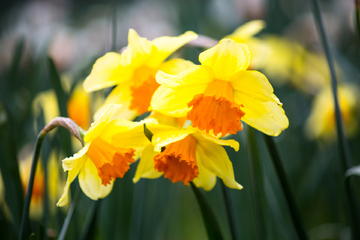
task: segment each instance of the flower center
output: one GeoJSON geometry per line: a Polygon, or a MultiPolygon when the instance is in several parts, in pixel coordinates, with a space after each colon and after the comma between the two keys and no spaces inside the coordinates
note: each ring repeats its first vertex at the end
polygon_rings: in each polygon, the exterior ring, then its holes
{"type": "Polygon", "coordinates": [[[195,95],[193,99],[188,103],[188,107],[193,107],[187,114],[187,119],[192,120],[192,126],[196,127],[209,133],[211,129],[215,135],[221,133],[222,135],[231,134],[236,134],[236,132],[242,130],[241,119],[245,114],[240,108],[244,106],[237,104],[234,100],[233,89],[228,81],[215,80],[209,84],[203,94],[195,95]]]}
{"type": "Polygon", "coordinates": [[[92,141],[87,153],[88,155],[95,165],[98,171],[98,174],[102,181],[102,183],[105,187],[112,179],[114,180],[117,178],[122,178],[129,168],[129,164],[134,162],[133,158],[135,150],[130,148],[118,148],[99,138],[92,141]]]}
{"type": "Polygon", "coordinates": [[[137,111],[138,115],[140,115],[148,111],[148,106],[149,108],[152,96],[155,91],[159,86],[155,79],[155,75],[154,70],[150,69],[146,67],[141,67],[134,72],[133,79],[135,83],[131,88],[131,92],[132,98],[129,109],[137,111]]]}
{"type": "Polygon", "coordinates": [[[196,142],[195,138],[190,135],[185,138],[177,142],[172,143],[168,145],[164,151],[154,157],[155,169],[159,172],[164,172],[164,177],[170,179],[173,183],[181,181],[186,185],[191,181],[199,175],[198,167],[196,161],[196,142]]]}

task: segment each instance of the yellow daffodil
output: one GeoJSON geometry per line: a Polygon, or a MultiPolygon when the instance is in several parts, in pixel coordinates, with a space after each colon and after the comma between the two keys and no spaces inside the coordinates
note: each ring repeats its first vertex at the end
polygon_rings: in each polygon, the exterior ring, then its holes
{"type": "Polygon", "coordinates": [[[151,41],[141,37],[131,28],[128,35],[128,46],[121,54],[113,52],[107,53],[96,61],[90,74],[83,83],[84,89],[89,92],[117,85],[106,99],[103,105],[95,114],[95,119],[103,112],[110,103],[122,104],[123,116],[136,116],[148,111],[149,103],[154,92],[159,86],[155,79],[155,74],[160,70],[171,73],[171,69],[177,68],[180,65],[184,64],[184,60],[176,59],[164,62],[172,53],[185,44],[197,38],[196,34],[192,32],[188,32],[178,37],[160,37],[151,41]]]}
{"type": "Polygon", "coordinates": [[[74,90],[67,103],[67,109],[69,118],[70,118],[75,121],[75,123],[83,129],[88,129],[90,125],[91,120],[90,111],[90,101],[89,97],[84,91],[81,85],[77,85],[74,90]]]}
{"type": "Polygon", "coordinates": [[[212,131],[216,135],[220,134],[224,135],[229,133],[233,134],[242,129],[241,120],[253,127],[269,135],[276,136],[288,127],[288,120],[282,108],[279,100],[273,93],[273,88],[264,75],[259,72],[246,70],[250,64],[251,56],[250,51],[245,44],[237,43],[229,39],[224,39],[216,46],[207,50],[200,54],[199,60],[203,65],[195,65],[177,75],[172,75],[159,71],[156,77],[157,82],[162,85],[156,90],[152,99],[151,104],[152,109],[164,114],[176,117],[181,117],[185,116],[192,122],[192,126],[208,132],[212,131]]]}
{"type": "Polygon", "coordinates": [[[257,64],[257,69],[261,69],[270,79],[273,83],[278,85],[282,85],[287,82],[293,78],[294,70],[296,66],[295,59],[301,59],[302,53],[304,51],[304,47],[297,43],[286,38],[275,35],[267,35],[261,38],[262,46],[262,61],[257,64]]]}
{"type": "MultiPolygon", "coordinates": [[[[333,141],[336,135],[336,131],[334,101],[331,89],[329,87],[322,90],[316,97],[313,102],[311,111],[305,125],[306,134],[311,139],[319,139],[326,143],[329,143],[333,141]]],[[[350,137],[355,134],[358,127],[358,117],[356,114],[359,108],[359,97],[360,91],[355,85],[341,85],[338,89],[339,103],[343,119],[346,135],[350,137]]]]}
{"type": "MultiPolygon", "coordinates": [[[[308,51],[304,49],[300,52],[299,50],[294,60],[292,68],[292,74],[290,79],[292,84],[298,89],[308,94],[312,95],[316,94],[330,84],[330,80],[331,78],[328,63],[324,54],[321,54],[308,51]]],[[[341,80],[341,70],[338,64],[335,61],[335,67],[337,75],[337,79],[341,80]]]]}
{"type": "Polygon", "coordinates": [[[126,146],[124,141],[115,143],[111,141],[113,135],[122,131],[127,130],[129,127],[119,125],[117,120],[121,105],[110,105],[107,110],[88,130],[84,138],[85,146],[77,153],[72,157],[64,159],[63,164],[64,171],[68,171],[68,177],[63,194],[57,204],[59,206],[65,206],[68,202],[68,192],[71,182],[78,176],[80,186],[84,193],[91,199],[96,200],[99,198],[103,198],[109,194],[112,189],[113,183],[116,178],[122,178],[129,168],[129,164],[133,163],[135,160],[136,149],[126,146]]]}
{"type": "Polygon", "coordinates": [[[211,190],[215,186],[217,176],[223,180],[226,186],[236,189],[242,189],[242,186],[235,181],[232,164],[227,155],[226,151],[221,145],[231,146],[237,151],[240,145],[234,140],[221,140],[207,134],[194,128],[190,127],[186,129],[177,128],[163,125],[152,125],[148,127],[154,134],[152,138],[152,145],[147,146],[142,152],[140,161],[133,180],[135,183],[141,178],[156,178],[162,175],[166,178],[170,179],[173,183],[181,181],[187,186],[189,181],[193,181],[197,187],[201,187],[207,190],[211,190]]]}

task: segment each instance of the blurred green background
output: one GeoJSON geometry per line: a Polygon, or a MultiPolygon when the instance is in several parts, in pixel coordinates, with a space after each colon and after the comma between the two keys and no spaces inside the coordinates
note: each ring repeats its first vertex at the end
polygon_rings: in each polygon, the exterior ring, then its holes
{"type": "MultiPolygon", "coordinates": [[[[219,40],[250,20],[263,19],[267,27],[256,36],[261,40],[270,35],[296,43],[325,62],[322,47],[311,11],[310,1],[284,0],[194,0],[93,1],[50,0],[46,1],[0,1],[0,164],[2,179],[0,186],[0,239],[17,239],[20,224],[24,192],[20,178],[19,166],[30,157],[38,131],[46,124],[47,107],[34,101],[40,93],[53,89],[56,93],[61,116],[67,116],[66,105],[76,85],[85,79],[96,59],[115,47],[117,52],[126,45],[128,28],[133,28],[142,36],[151,39],[164,35],[177,35],[190,30],[219,40]],[[52,68],[51,61],[55,64],[57,72],[52,68]],[[113,31],[114,25],[116,30],[114,39],[113,31]]],[[[338,146],[336,140],[309,139],[305,132],[305,123],[310,114],[313,101],[319,90],[305,91],[299,86],[308,84],[302,77],[295,85],[290,78],[299,77],[292,71],[286,75],[267,75],[265,67],[264,72],[272,84],[290,122],[289,128],[275,138],[284,166],[297,200],[304,225],[311,239],[351,239],[344,202],[344,176],[340,166],[338,146]]],[[[206,233],[198,204],[190,188],[180,183],[173,184],[167,179],[160,178],[153,180],[142,179],[136,184],[131,183],[138,163],[134,163],[123,179],[117,179],[112,192],[108,197],[95,203],[81,192],[65,239],[207,239],[206,233]],[[87,216],[94,212],[93,219],[87,216]]],[[[35,231],[35,239],[56,239],[63,224],[68,208],[62,209],[54,207],[59,195],[55,193],[55,203],[51,195],[50,180],[55,173],[47,171],[52,155],[56,159],[55,170],[59,175],[55,182],[61,194],[66,177],[61,168],[61,160],[79,150],[63,128],[45,138],[41,154],[41,161],[44,177],[40,200],[40,211],[31,215],[31,226],[35,231]]],[[[342,82],[360,86],[360,42],[356,28],[354,1],[349,0],[320,2],[325,27],[342,82]]],[[[260,158],[264,173],[264,193],[262,201],[265,207],[266,239],[297,239],[279,182],[261,134],[256,132],[260,158]]],[[[234,166],[235,178],[244,188],[243,190],[229,190],[235,214],[235,219],[240,239],[257,239],[254,215],[254,201],[251,192],[248,143],[245,129],[232,137],[240,142],[240,150],[235,153],[232,149],[226,148],[234,166]]],[[[231,239],[220,187],[219,182],[211,192],[203,192],[213,209],[226,239],[231,239]]],[[[305,56],[303,73],[316,72],[306,78],[310,82],[319,75],[330,80],[327,68],[318,68],[317,62],[306,62],[305,56]]],[[[348,139],[353,165],[360,165],[360,135],[357,131],[348,139]]],[[[184,58],[198,63],[198,54],[204,49],[196,48],[186,48],[183,53],[184,58]]],[[[267,68],[285,67],[293,63],[278,62],[270,58],[267,68]]],[[[96,105],[96,99],[105,96],[110,91],[104,91],[91,96],[92,105],[96,105]]],[[[359,119],[359,106],[358,101],[353,115],[358,123],[359,119]]],[[[359,200],[360,181],[356,177],[354,182],[359,200]]],[[[79,183],[75,181],[71,188],[73,197],[79,183]]],[[[274,55],[281,57],[280,51],[276,50],[274,55]]]]}

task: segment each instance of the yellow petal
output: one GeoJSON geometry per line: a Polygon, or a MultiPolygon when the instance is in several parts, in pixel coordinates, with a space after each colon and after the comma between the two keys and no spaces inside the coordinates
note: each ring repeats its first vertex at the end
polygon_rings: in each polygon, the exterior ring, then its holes
{"type": "Polygon", "coordinates": [[[174,58],[176,59],[171,59],[163,63],[159,66],[159,70],[165,73],[169,74],[176,75],[185,70],[186,70],[194,65],[195,64],[190,61],[179,58],[174,58]]]}
{"type": "Polygon", "coordinates": [[[203,52],[199,56],[199,61],[204,65],[211,67],[213,70],[217,79],[222,80],[229,80],[236,72],[247,69],[250,63],[251,59],[251,54],[248,47],[244,44],[238,43],[230,39],[223,39],[219,44],[203,52]]]}
{"type": "Polygon", "coordinates": [[[153,135],[152,142],[154,146],[154,150],[157,152],[160,152],[162,147],[164,147],[170,144],[171,143],[178,141],[185,138],[186,137],[190,134],[194,133],[196,130],[192,128],[188,128],[190,129],[173,129],[156,133],[153,135]]]}
{"type": "Polygon", "coordinates": [[[258,99],[262,101],[272,101],[272,94],[274,90],[265,75],[257,71],[240,71],[231,77],[230,82],[233,89],[242,94],[258,99]]]}
{"type": "Polygon", "coordinates": [[[208,170],[203,166],[201,158],[199,154],[197,152],[196,156],[196,160],[199,172],[199,174],[193,181],[197,188],[202,187],[205,191],[209,191],[212,190],[216,183],[216,175],[212,173],[212,172],[208,170]]]}
{"type": "Polygon", "coordinates": [[[99,200],[97,199],[102,198],[106,197],[111,191],[114,183],[112,180],[107,186],[102,185],[101,183],[101,179],[98,175],[98,171],[95,165],[90,158],[88,158],[81,169],[78,177],[79,183],[80,186],[85,195],[94,200],[99,200]]]}
{"type": "Polygon", "coordinates": [[[121,105],[123,106],[117,111],[117,117],[120,118],[130,120],[134,119],[137,115],[136,111],[131,110],[129,109],[131,97],[130,84],[126,83],[122,84],[121,84],[114,88],[111,92],[107,97],[105,101],[94,114],[94,120],[96,120],[100,118],[105,112],[110,104],[114,104],[121,105]]]}
{"type": "Polygon", "coordinates": [[[135,69],[136,68],[140,66],[145,64],[145,63],[149,58],[152,52],[156,50],[153,44],[148,40],[146,38],[140,37],[134,29],[129,29],[128,38],[128,44],[127,48],[123,53],[124,61],[124,65],[126,66],[131,65],[131,67],[135,69]]]}
{"type": "Polygon", "coordinates": [[[133,180],[134,183],[138,182],[141,178],[145,178],[152,179],[160,177],[163,173],[159,172],[154,169],[154,157],[159,153],[154,151],[154,148],[152,144],[149,144],[141,153],[140,161],[136,170],[133,180]]]}
{"type": "Polygon", "coordinates": [[[113,86],[126,81],[130,80],[133,73],[132,69],[123,67],[121,64],[122,62],[122,57],[119,53],[112,52],[107,53],[96,61],[89,76],[84,80],[83,86],[86,92],[90,92],[101,89],[113,86]]]}
{"type": "Polygon", "coordinates": [[[239,104],[241,104],[244,106],[242,109],[245,113],[244,117],[241,119],[249,125],[266,134],[272,136],[278,136],[282,131],[288,127],[289,122],[282,107],[278,105],[277,98],[270,101],[264,102],[258,99],[250,97],[240,93],[236,92],[234,94],[235,101],[239,104]]]}
{"type": "Polygon", "coordinates": [[[68,204],[69,200],[68,193],[70,185],[79,173],[81,168],[83,167],[84,163],[88,158],[86,154],[87,150],[88,150],[89,144],[86,144],[84,148],[81,149],[78,153],[74,154],[74,156],[64,159],[62,163],[64,171],[68,171],[68,175],[63,194],[62,195],[56,205],[62,207],[68,204]]]}
{"type": "Polygon", "coordinates": [[[177,37],[173,37],[165,36],[154,39],[152,42],[156,48],[157,49],[149,61],[147,65],[150,67],[155,67],[162,63],[169,56],[178,49],[187,43],[197,38],[197,34],[191,31],[187,31],[187,32],[177,37]]]}
{"type": "Polygon", "coordinates": [[[242,189],[243,187],[235,181],[233,169],[232,164],[224,148],[215,143],[208,141],[198,141],[196,151],[198,152],[199,158],[204,167],[222,179],[225,185],[230,188],[238,189],[242,189]]]}
{"type": "Polygon", "coordinates": [[[134,122],[122,120],[117,120],[111,123],[115,124],[108,126],[104,133],[104,138],[107,138],[108,134],[106,133],[110,133],[111,139],[111,143],[115,146],[129,148],[143,148],[147,146],[150,142],[144,133],[144,128],[143,124],[145,123],[149,129],[152,123],[148,120],[143,121],[139,122],[134,122]]]}
{"type": "Polygon", "coordinates": [[[151,101],[151,109],[157,111],[165,115],[176,117],[182,117],[186,116],[186,114],[190,109],[187,105],[193,98],[196,95],[204,92],[206,88],[207,84],[200,85],[191,85],[183,87],[177,87],[176,89],[172,89],[162,85],[156,90],[151,101]]]}
{"type": "Polygon", "coordinates": [[[238,151],[239,149],[239,143],[235,140],[231,139],[227,140],[220,139],[210,135],[205,132],[201,131],[198,130],[197,132],[193,134],[194,137],[200,141],[206,140],[211,141],[219,145],[228,146],[232,147],[235,151],[238,151]]]}
{"type": "Polygon", "coordinates": [[[84,141],[88,143],[99,136],[108,123],[111,119],[113,115],[117,115],[117,111],[121,108],[121,105],[112,104],[108,106],[108,107],[104,114],[96,121],[94,122],[88,130],[84,138],[84,141]]]}
{"type": "Polygon", "coordinates": [[[265,28],[266,24],[263,20],[253,20],[251,21],[250,21],[237,28],[232,34],[225,37],[226,38],[233,39],[234,41],[242,43],[248,39],[252,37],[256,34],[260,32],[261,30],[265,28]]]}
{"type": "Polygon", "coordinates": [[[162,84],[170,88],[181,87],[185,85],[200,85],[207,84],[214,80],[215,76],[211,68],[206,66],[205,66],[194,65],[189,68],[184,71],[183,71],[177,75],[173,75],[169,74],[159,71],[156,75],[156,81],[160,84],[162,84]]]}

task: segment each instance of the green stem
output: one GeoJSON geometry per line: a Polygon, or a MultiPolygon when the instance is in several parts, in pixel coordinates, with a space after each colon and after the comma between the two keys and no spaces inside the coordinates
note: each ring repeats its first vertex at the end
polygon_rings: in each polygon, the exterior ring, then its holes
{"type": "Polygon", "coordinates": [[[273,140],[270,136],[263,134],[264,138],[274,166],[278,177],[280,181],[281,186],[285,196],[286,202],[290,211],[290,215],[296,231],[298,235],[299,239],[304,240],[308,239],[308,237],[304,227],[302,223],[299,210],[293,193],[286,175],[281,161],[280,156],[273,140]]]}
{"type": "Polygon", "coordinates": [[[220,181],[222,192],[224,198],[228,221],[229,222],[232,239],[235,240],[239,239],[237,231],[235,219],[234,212],[232,205],[229,189],[224,185],[223,181],[220,181]]]}
{"type": "Polygon", "coordinates": [[[258,148],[256,140],[255,131],[250,125],[247,129],[247,135],[248,151],[250,172],[251,182],[251,189],[254,212],[256,224],[257,231],[256,232],[258,239],[264,240],[266,235],[267,237],[265,225],[264,219],[265,221],[265,210],[262,206],[262,200],[264,200],[263,171],[262,166],[260,161],[258,148]]]}
{"type": "Polygon", "coordinates": [[[356,20],[357,30],[359,38],[360,41],[360,0],[355,0],[355,12],[356,16],[355,14],[356,20]]]}
{"type": "Polygon", "coordinates": [[[19,236],[19,240],[24,240],[28,239],[29,235],[28,230],[29,224],[28,226],[29,218],[29,211],[32,192],[33,188],[36,169],[37,163],[39,159],[40,151],[42,142],[47,132],[43,130],[38,134],[35,145],[35,150],[33,154],[32,164],[31,167],[30,176],[28,184],[24,203],[22,219],[21,223],[19,236]]]}
{"type": "Polygon", "coordinates": [[[202,215],[206,230],[207,231],[208,239],[213,240],[217,240],[224,239],[222,235],[214,214],[211,209],[209,204],[204,197],[197,187],[195,186],[193,182],[190,182],[191,189],[192,189],[195,196],[199,205],[202,215]]]}
{"type": "MultiPolygon", "coordinates": [[[[317,26],[329,67],[331,76],[331,84],[334,101],[336,122],[337,134],[339,141],[340,156],[342,168],[342,175],[345,174],[346,170],[351,168],[352,165],[351,160],[349,147],[345,136],[344,125],[339,103],[338,97],[337,86],[337,82],[334,65],[330,49],[327,40],[324,27],[323,26],[319,5],[317,0],[312,0],[313,6],[313,14],[315,18],[317,26]]],[[[346,197],[348,205],[347,206],[350,217],[350,223],[352,235],[353,239],[360,239],[360,228],[359,230],[360,222],[355,197],[352,186],[351,181],[345,181],[345,189],[346,197]]],[[[360,5],[356,1],[356,7],[357,11],[359,10],[358,6],[360,5]]],[[[359,21],[357,18],[357,22],[359,21]]]]}
{"type": "Polygon", "coordinates": [[[76,189],[74,198],[69,209],[63,225],[59,235],[58,240],[62,240],[65,239],[66,232],[67,232],[70,221],[72,217],[73,213],[78,201],[80,194],[80,189],[79,184],[76,189]]]}
{"type": "Polygon", "coordinates": [[[334,100],[336,120],[336,124],[339,141],[343,171],[345,173],[346,169],[350,169],[351,165],[349,150],[346,140],[344,132],[344,126],[339,104],[338,95],[337,80],[336,76],[335,69],[331,53],[328,44],[324,28],[322,22],[321,15],[319,7],[317,0],[312,0],[313,6],[313,12],[321,39],[324,50],[327,60],[331,76],[331,86],[334,100]]]}

